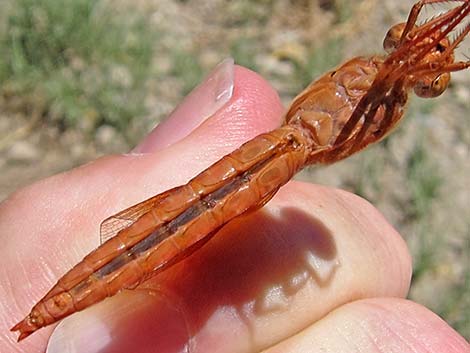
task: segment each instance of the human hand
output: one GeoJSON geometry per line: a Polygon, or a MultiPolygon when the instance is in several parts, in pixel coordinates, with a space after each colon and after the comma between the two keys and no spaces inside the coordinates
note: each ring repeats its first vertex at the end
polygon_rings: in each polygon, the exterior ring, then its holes
{"type": "MultiPolygon", "coordinates": [[[[230,222],[212,240],[190,257],[148,281],[137,290],[124,292],[62,321],[57,328],[46,327],[20,343],[8,329],[27,314],[35,301],[42,297],[58,278],[98,245],[99,223],[108,216],[162,191],[181,184],[247,140],[280,124],[283,110],[276,93],[254,72],[235,66],[233,95],[227,94],[228,102],[203,123],[200,119],[215,107],[205,109],[214,95],[213,80],[203,86],[135,149],[133,154],[104,157],[74,170],[48,178],[16,192],[0,206],[0,222],[2,270],[0,284],[0,352],[44,352],[50,336],[48,352],[255,352],[259,351],[291,353],[324,351],[333,352],[465,352],[470,350],[465,340],[434,314],[421,306],[404,299],[410,283],[411,263],[406,246],[398,234],[369,203],[347,192],[300,182],[289,182],[263,209],[230,222]]],[[[225,79],[223,87],[230,87],[230,63],[225,63],[225,79]]]]}

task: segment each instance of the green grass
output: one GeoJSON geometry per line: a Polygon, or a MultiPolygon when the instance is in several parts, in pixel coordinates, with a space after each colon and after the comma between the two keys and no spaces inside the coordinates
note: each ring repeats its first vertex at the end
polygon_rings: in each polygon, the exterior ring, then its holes
{"type": "Polygon", "coordinates": [[[413,225],[419,241],[418,251],[414,257],[414,263],[413,276],[415,280],[419,278],[425,273],[433,270],[436,266],[437,258],[436,254],[440,240],[439,236],[433,233],[429,225],[429,217],[431,217],[431,209],[433,202],[439,197],[439,190],[442,183],[442,179],[436,165],[426,151],[422,137],[418,141],[408,160],[406,174],[407,172],[407,187],[409,194],[409,200],[408,209],[406,213],[413,225]]]}
{"type": "MultiPolygon", "coordinates": [[[[433,231],[431,219],[433,203],[438,202],[441,196],[440,191],[443,180],[437,167],[431,156],[426,151],[425,141],[419,141],[409,159],[407,167],[408,187],[411,194],[408,213],[411,218],[418,240],[418,245],[413,257],[413,281],[418,281],[426,274],[437,274],[442,259],[441,255],[442,249],[446,248],[445,237],[433,231]]],[[[435,300],[430,309],[446,319],[453,327],[466,337],[470,337],[470,316],[465,314],[469,307],[470,289],[470,270],[467,264],[463,277],[459,282],[454,283],[445,290],[445,295],[435,300]]],[[[466,250],[470,245],[467,240],[466,250]]]]}
{"type": "Polygon", "coordinates": [[[353,6],[354,6],[352,2],[347,0],[338,0],[334,1],[334,7],[337,17],[337,23],[342,23],[346,22],[351,19],[351,18],[353,14],[353,6]]]}
{"type": "Polygon", "coordinates": [[[363,154],[355,158],[359,166],[360,173],[354,176],[351,184],[346,186],[350,187],[354,193],[364,198],[369,200],[375,196],[380,194],[383,186],[381,180],[381,174],[386,162],[383,157],[383,153],[377,153],[378,149],[383,147],[378,145],[373,147],[377,150],[370,150],[363,154]]]}
{"type": "MultiPolygon", "coordinates": [[[[441,308],[437,308],[436,313],[442,317],[445,317],[451,323],[452,327],[468,338],[470,337],[470,314],[468,310],[470,306],[470,267],[467,265],[461,282],[454,284],[453,286],[446,290],[445,297],[441,308]]],[[[470,241],[467,240],[466,249],[469,249],[470,245],[470,241]]],[[[470,263],[468,255],[466,258],[467,264],[470,263]]]]}
{"type": "Polygon", "coordinates": [[[256,55],[260,52],[259,47],[259,39],[251,38],[246,38],[242,37],[235,40],[231,43],[230,48],[230,54],[234,59],[237,64],[248,68],[255,71],[259,71],[260,69],[256,63],[255,59],[256,55]]]}
{"type": "Polygon", "coordinates": [[[181,93],[183,95],[187,95],[195,86],[199,84],[204,75],[204,71],[199,61],[197,56],[193,53],[183,50],[179,49],[175,49],[171,52],[172,66],[170,74],[181,79],[182,84],[181,93]]]}
{"type": "Polygon", "coordinates": [[[67,126],[87,126],[91,129],[102,124],[110,124],[124,131],[129,120],[143,112],[144,85],[149,73],[153,38],[147,19],[142,15],[128,11],[125,16],[114,11],[109,2],[89,0],[17,0],[9,3],[7,16],[3,25],[5,29],[0,36],[0,75],[2,93],[17,96],[40,96],[45,103],[44,116],[67,126]]]}
{"type": "Polygon", "coordinates": [[[236,27],[240,27],[254,22],[258,23],[262,25],[266,23],[269,19],[273,9],[274,4],[274,0],[236,0],[238,1],[227,2],[227,13],[231,14],[227,17],[226,24],[230,26],[236,27]]]}
{"type": "Polygon", "coordinates": [[[424,218],[429,213],[433,200],[437,198],[439,193],[439,188],[442,183],[442,179],[436,165],[426,151],[424,144],[425,143],[421,138],[417,143],[414,149],[408,158],[407,169],[407,173],[408,187],[410,195],[410,208],[408,213],[415,219],[420,220],[424,218]]]}

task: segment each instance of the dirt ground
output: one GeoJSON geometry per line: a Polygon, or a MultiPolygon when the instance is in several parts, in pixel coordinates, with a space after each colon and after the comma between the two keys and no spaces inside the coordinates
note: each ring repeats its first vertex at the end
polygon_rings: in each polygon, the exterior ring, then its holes
{"type": "MultiPolygon", "coordinates": [[[[415,277],[410,297],[436,311],[468,338],[470,338],[470,188],[470,120],[470,72],[455,74],[451,88],[441,97],[430,102],[413,98],[405,121],[387,141],[336,165],[308,170],[298,175],[299,179],[351,190],[370,200],[401,233],[410,246],[415,261],[415,277]]],[[[156,76],[149,79],[149,92],[145,102],[151,113],[135,122],[135,142],[157,121],[162,120],[182,98],[187,84],[187,72],[172,70],[172,53],[177,42],[179,52],[195,56],[204,74],[227,56],[241,57],[243,62],[251,65],[276,87],[286,105],[304,83],[298,76],[298,66],[307,66],[306,61],[313,57],[325,56],[327,63],[332,56],[340,60],[360,54],[380,53],[382,39],[389,25],[404,20],[413,1],[374,0],[352,1],[242,1],[230,2],[219,0],[211,1],[139,0],[132,5],[151,13],[153,23],[160,34],[156,47],[154,61],[156,76]],[[335,43],[334,38],[341,38],[341,45],[325,54],[320,51],[328,44],[335,43]],[[243,61],[243,55],[250,56],[250,61],[243,61]]],[[[99,127],[91,139],[78,130],[65,130],[42,122],[31,124],[33,112],[24,101],[0,96],[0,201],[16,189],[48,176],[74,167],[105,154],[127,152],[131,144],[112,126],[99,127]]],[[[464,54],[470,56],[468,39],[459,50],[464,54]]],[[[120,0],[121,6],[128,6],[127,0],[120,0]]]]}

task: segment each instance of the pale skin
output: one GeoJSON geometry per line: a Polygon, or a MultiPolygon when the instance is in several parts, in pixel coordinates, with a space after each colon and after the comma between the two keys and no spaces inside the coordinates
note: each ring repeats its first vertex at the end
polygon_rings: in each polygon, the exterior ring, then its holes
{"type": "MultiPolygon", "coordinates": [[[[389,351],[436,352],[467,352],[470,347],[450,326],[424,307],[406,300],[411,274],[411,259],[403,239],[373,206],[356,196],[343,191],[306,183],[290,182],[261,210],[229,223],[205,246],[192,256],[144,284],[145,289],[124,292],[65,320],[66,335],[72,335],[86,347],[92,318],[97,318],[109,328],[113,338],[101,352],[145,351],[145,348],[158,346],[160,352],[177,352],[188,346],[188,352],[314,352],[323,349],[327,352],[389,351]]],[[[255,73],[240,67],[235,68],[235,91],[229,103],[181,140],[172,123],[166,123],[157,128],[166,139],[164,148],[150,135],[141,145],[141,155],[117,155],[105,157],[68,172],[48,178],[16,192],[0,206],[1,265],[0,288],[0,352],[44,352],[54,327],[47,327],[19,344],[9,329],[56,281],[66,271],[99,244],[99,223],[108,216],[130,205],[184,182],[245,141],[280,124],[284,110],[275,91],[255,73]]],[[[170,120],[184,121],[184,117],[173,115],[170,120]]]]}

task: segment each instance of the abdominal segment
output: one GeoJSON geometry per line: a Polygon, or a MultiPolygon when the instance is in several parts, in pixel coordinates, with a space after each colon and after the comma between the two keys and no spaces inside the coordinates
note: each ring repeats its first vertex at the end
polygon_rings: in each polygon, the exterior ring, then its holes
{"type": "MultiPolygon", "coordinates": [[[[133,288],[144,280],[164,269],[176,257],[199,242],[210,233],[249,209],[253,209],[276,191],[292,177],[304,164],[306,157],[304,145],[291,146],[291,140],[287,138],[290,132],[289,127],[280,132],[262,135],[221,160],[225,166],[217,171],[223,175],[214,172],[214,168],[220,167],[217,163],[186,184],[193,189],[195,194],[201,195],[198,200],[194,201],[182,212],[172,219],[157,227],[140,240],[107,263],[70,291],[73,296],[82,292],[87,283],[101,282],[104,287],[107,297],[124,288],[133,288]],[[232,177],[220,182],[223,177],[232,173],[232,177]],[[256,148],[259,144],[263,148],[256,148]]],[[[155,211],[150,211],[158,224],[160,219],[155,216],[155,211]]]]}
{"type": "Polygon", "coordinates": [[[156,206],[104,243],[64,276],[33,309],[28,317],[15,327],[22,332],[19,337],[23,338],[38,329],[115,294],[124,288],[132,289],[150,277],[186,257],[209,239],[211,234],[232,219],[251,209],[260,207],[305,164],[308,153],[304,136],[291,127],[287,126],[269,133],[261,135],[247,143],[198,175],[187,184],[157,196],[158,201],[171,212],[163,213],[157,202],[156,206]],[[181,202],[182,193],[187,195],[186,202],[181,202]]]}

